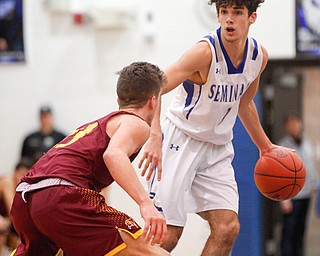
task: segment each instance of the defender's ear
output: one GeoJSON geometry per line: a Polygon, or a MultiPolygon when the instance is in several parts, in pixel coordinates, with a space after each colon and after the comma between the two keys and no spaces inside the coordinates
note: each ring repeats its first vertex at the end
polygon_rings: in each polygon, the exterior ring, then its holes
{"type": "Polygon", "coordinates": [[[154,109],[156,105],[157,97],[155,96],[153,96],[149,99],[148,104],[149,108],[153,110],[154,109]]]}

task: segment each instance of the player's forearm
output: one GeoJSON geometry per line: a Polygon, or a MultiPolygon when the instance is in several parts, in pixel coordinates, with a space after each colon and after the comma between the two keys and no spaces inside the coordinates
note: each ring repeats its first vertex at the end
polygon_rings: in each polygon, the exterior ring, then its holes
{"type": "Polygon", "coordinates": [[[239,108],[239,112],[238,114],[241,121],[252,140],[259,149],[260,151],[264,151],[269,149],[271,148],[273,144],[272,143],[265,133],[261,125],[257,111],[256,107],[253,101],[244,109],[239,108]]]}
{"type": "Polygon", "coordinates": [[[113,178],[127,193],[139,206],[146,203],[151,202],[145,190],[141,184],[129,159],[124,153],[120,152],[109,152],[106,154],[104,154],[105,163],[110,173],[113,178]]]}

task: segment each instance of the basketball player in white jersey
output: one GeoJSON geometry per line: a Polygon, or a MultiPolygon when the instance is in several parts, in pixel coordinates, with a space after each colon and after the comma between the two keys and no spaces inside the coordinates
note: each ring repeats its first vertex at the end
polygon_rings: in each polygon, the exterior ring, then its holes
{"type": "Polygon", "coordinates": [[[239,232],[238,209],[238,191],[233,168],[231,164],[234,154],[232,142],[233,134],[233,126],[238,115],[254,143],[259,149],[261,154],[276,146],[268,138],[262,128],[253,99],[257,91],[261,73],[265,69],[268,58],[267,51],[252,38],[248,37],[249,28],[256,20],[257,16],[256,9],[265,0],[211,0],[210,4],[216,3],[217,15],[221,27],[204,37],[190,49],[186,51],[180,59],[165,70],[168,81],[167,85],[162,89],[162,95],[178,87],[178,91],[176,96],[166,113],[166,117],[160,128],[160,110],[152,125],[152,132],[139,165],[142,169],[142,174],[150,178],[150,194],[159,210],[163,212],[167,220],[168,228],[168,233],[162,247],[169,251],[173,250],[178,242],[186,222],[188,212],[196,213],[208,221],[211,231],[201,255],[225,256],[229,254],[233,244],[239,232]],[[158,170],[157,178],[153,172],[155,166],[158,170]]]}

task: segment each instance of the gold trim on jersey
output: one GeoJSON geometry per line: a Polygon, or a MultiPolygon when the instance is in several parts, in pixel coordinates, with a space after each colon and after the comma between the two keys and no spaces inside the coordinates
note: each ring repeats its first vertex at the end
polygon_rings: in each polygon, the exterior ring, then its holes
{"type": "Polygon", "coordinates": [[[55,256],[58,256],[62,250],[60,249],[62,248],[60,248],[55,256]]]}
{"type": "MultiPolygon", "coordinates": [[[[112,250],[108,253],[103,256],[113,256],[117,254],[119,252],[126,248],[126,244],[124,243],[121,244],[112,250]]],[[[133,233],[125,229],[120,228],[116,227],[119,231],[122,231],[127,233],[133,237],[135,239],[136,239],[142,235],[143,231],[142,229],[139,230],[135,233],[133,233]]]]}
{"type": "Polygon", "coordinates": [[[129,234],[135,239],[139,238],[142,234],[144,232],[142,231],[144,230],[140,229],[135,233],[133,233],[126,229],[115,227],[120,231],[121,231],[125,232],[129,234]]]}
{"type": "Polygon", "coordinates": [[[108,253],[103,256],[111,256],[115,255],[119,252],[126,248],[126,244],[124,243],[121,244],[112,250],[108,253]]]}

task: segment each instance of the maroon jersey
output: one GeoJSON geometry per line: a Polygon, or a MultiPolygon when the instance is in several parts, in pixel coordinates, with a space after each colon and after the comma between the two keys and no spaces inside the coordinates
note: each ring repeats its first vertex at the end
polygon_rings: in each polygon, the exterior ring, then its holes
{"type": "MultiPolygon", "coordinates": [[[[83,125],[74,131],[68,136],[48,151],[32,168],[22,180],[30,184],[36,183],[43,179],[50,178],[61,178],[71,182],[77,186],[94,190],[99,192],[103,188],[108,186],[114,181],[103,160],[103,155],[109,143],[110,138],[106,133],[106,125],[109,119],[115,115],[122,114],[133,114],[123,111],[116,111],[95,121],[83,125]]],[[[138,152],[130,157],[131,162],[136,157],[138,152]]]]}

